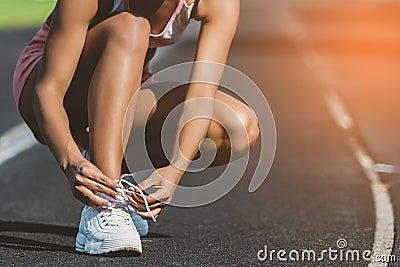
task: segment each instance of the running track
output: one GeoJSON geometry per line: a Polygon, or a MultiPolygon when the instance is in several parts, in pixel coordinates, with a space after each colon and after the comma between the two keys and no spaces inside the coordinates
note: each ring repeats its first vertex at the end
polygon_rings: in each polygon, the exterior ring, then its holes
{"type": "MultiPolygon", "coordinates": [[[[256,253],[267,245],[269,249],[299,250],[312,249],[318,252],[330,248],[337,249],[337,239],[346,239],[348,249],[387,251],[399,257],[399,237],[389,238],[398,224],[398,198],[399,186],[397,173],[383,174],[372,165],[363,165],[365,157],[359,157],[358,149],[373,162],[390,169],[400,159],[398,145],[395,138],[400,131],[394,98],[399,82],[394,80],[394,73],[398,71],[395,29],[399,22],[393,14],[398,5],[388,2],[378,6],[386,16],[370,19],[372,10],[376,10],[376,3],[365,4],[363,10],[356,5],[345,5],[327,1],[325,6],[316,2],[292,1],[285,5],[270,0],[268,6],[258,0],[243,4],[243,13],[238,33],[232,48],[229,64],[244,72],[258,84],[267,98],[275,116],[278,138],[276,158],[268,178],[259,190],[252,194],[247,192],[251,169],[234,190],[221,200],[204,207],[189,209],[167,207],[157,223],[151,225],[151,235],[143,241],[144,253],[140,258],[116,258],[92,257],[74,253],[74,241],[81,205],[71,197],[65,180],[48,151],[42,146],[30,143],[29,138],[18,136],[19,130],[10,134],[9,129],[21,122],[13,103],[11,91],[12,71],[18,53],[33,34],[34,29],[0,33],[0,102],[0,135],[12,137],[11,141],[0,139],[0,240],[0,265],[145,265],[254,265],[259,264],[279,266],[365,266],[367,262],[325,261],[321,263],[307,262],[259,262],[256,253]],[[373,52],[348,48],[375,39],[373,52]],[[360,33],[360,23],[367,22],[374,31],[360,33]],[[21,150],[15,157],[11,157],[4,144],[13,151],[21,150]],[[382,221],[380,215],[384,216],[385,233],[379,226],[382,221]],[[374,184],[382,190],[375,193],[374,184]],[[18,146],[20,140],[29,140],[18,146]]],[[[177,46],[159,54],[155,68],[162,68],[179,62],[191,60],[194,52],[193,41],[190,36],[177,46]]],[[[202,179],[201,175],[187,177],[193,181],[202,179]]]]}

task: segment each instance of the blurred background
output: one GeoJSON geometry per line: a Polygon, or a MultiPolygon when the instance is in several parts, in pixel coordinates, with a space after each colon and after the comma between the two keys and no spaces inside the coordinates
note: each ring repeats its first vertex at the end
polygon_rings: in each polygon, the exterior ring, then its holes
{"type": "MultiPolygon", "coordinates": [[[[399,226],[400,196],[400,143],[397,139],[400,135],[400,1],[389,0],[243,0],[239,27],[230,54],[228,64],[244,72],[259,86],[270,104],[276,120],[278,142],[275,162],[267,181],[252,195],[247,191],[252,169],[251,165],[246,176],[230,194],[214,204],[194,209],[167,208],[157,225],[151,225],[151,231],[162,234],[144,239],[145,253],[135,264],[201,264],[205,265],[258,264],[257,251],[267,245],[272,249],[324,249],[335,246],[338,237],[346,238],[349,247],[355,249],[372,249],[377,243],[377,204],[373,189],[362,168],[363,162],[354,150],[354,141],[373,162],[371,169],[379,175],[379,185],[385,188],[384,193],[389,198],[384,209],[388,232],[384,251],[400,256],[399,236],[392,232],[399,226]],[[154,257],[161,251],[165,252],[161,258],[154,257]]],[[[41,146],[36,145],[0,165],[0,223],[0,263],[24,264],[31,258],[48,264],[65,263],[100,263],[102,259],[88,258],[73,253],[73,237],[79,215],[80,204],[73,201],[61,174],[47,150],[41,146]],[[43,186],[51,189],[43,193],[43,186]]],[[[0,0],[0,136],[21,122],[12,99],[12,74],[18,55],[54,6],[55,1],[37,0],[0,0]]],[[[153,66],[157,70],[180,62],[193,60],[198,26],[194,25],[177,46],[159,50],[153,66]]],[[[333,266],[354,266],[352,262],[324,263],[333,266]]],[[[129,264],[129,260],[107,259],[109,264],[117,262],[129,264]]],[[[298,266],[298,263],[278,263],[274,265],[298,266]]]]}
{"type": "Polygon", "coordinates": [[[20,28],[38,26],[46,17],[52,9],[55,3],[56,2],[52,0],[0,0],[0,29],[3,30],[16,29],[20,28]]]}

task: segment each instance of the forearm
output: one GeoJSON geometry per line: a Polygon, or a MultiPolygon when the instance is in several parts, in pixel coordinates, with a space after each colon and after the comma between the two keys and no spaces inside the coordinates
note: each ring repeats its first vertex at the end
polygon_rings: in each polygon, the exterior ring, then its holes
{"type": "Polygon", "coordinates": [[[217,88],[217,86],[208,84],[195,83],[190,85],[182,114],[179,121],[177,129],[177,136],[174,149],[174,152],[171,164],[176,168],[182,172],[186,170],[198,151],[200,144],[207,134],[210,125],[214,110],[214,99],[217,88]]]}
{"type": "Polygon", "coordinates": [[[70,162],[80,160],[82,157],[78,148],[72,137],[70,130],[68,117],[64,108],[62,98],[52,93],[51,90],[41,90],[40,88],[36,90],[34,102],[34,111],[37,122],[41,132],[49,148],[52,152],[60,167],[65,170],[70,162]]]}
{"type": "Polygon", "coordinates": [[[34,101],[34,112],[41,132],[47,144],[53,153],[57,161],[63,170],[74,160],[80,159],[80,155],[79,150],[72,137],[69,127],[69,120],[63,105],[63,100],[75,72],[85,41],[87,33],[87,29],[90,21],[97,12],[97,0],[58,0],[52,18],[52,22],[43,55],[39,76],[35,90],[34,101]]]}

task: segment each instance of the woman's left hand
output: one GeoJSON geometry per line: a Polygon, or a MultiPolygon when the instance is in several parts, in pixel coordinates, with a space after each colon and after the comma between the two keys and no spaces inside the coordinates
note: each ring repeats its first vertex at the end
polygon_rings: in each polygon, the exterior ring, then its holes
{"type": "MultiPolygon", "coordinates": [[[[171,201],[175,191],[178,183],[184,172],[169,164],[168,166],[160,168],[154,171],[148,178],[141,182],[138,186],[144,192],[149,189],[157,189],[154,193],[145,196],[152,214],[156,218],[161,211],[164,206],[168,205],[171,201]]],[[[146,210],[142,196],[138,193],[132,194],[132,198],[129,198],[130,202],[139,209],[135,212],[143,218],[148,220],[152,219],[150,215],[146,210]]]]}

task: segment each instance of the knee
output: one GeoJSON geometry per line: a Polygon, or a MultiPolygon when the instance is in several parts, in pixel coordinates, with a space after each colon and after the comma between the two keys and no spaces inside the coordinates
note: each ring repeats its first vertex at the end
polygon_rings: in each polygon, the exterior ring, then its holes
{"type": "MultiPolygon", "coordinates": [[[[238,151],[235,152],[243,152],[247,151],[254,146],[257,140],[260,133],[259,129],[258,122],[253,111],[249,108],[246,108],[246,109],[242,111],[237,114],[238,118],[238,120],[237,125],[233,126],[235,131],[239,131],[243,133],[243,130],[245,130],[245,136],[246,140],[242,140],[241,142],[238,142],[234,149],[238,151]]],[[[241,137],[244,134],[240,134],[241,137]]]]}
{"type": "Polygon", "coordinates": [[[127,49],[131,51],[147,51],[149,39],[150,29],[151,29],[148,20],[142,17],[137,17],[127,12],[123,12],[111,18],[110,21],[108,35],[110,41],[117,43],[120,49],[127,49]]]}
{"type": "Polygon", "coordinates": [[[256,117],[252,109],[249,108],[249,110],[246,116],[245,122],[248,139],[250,147],[250,148],[254,146],[260,134],[260,132],[258,122],[256,117]]]}

